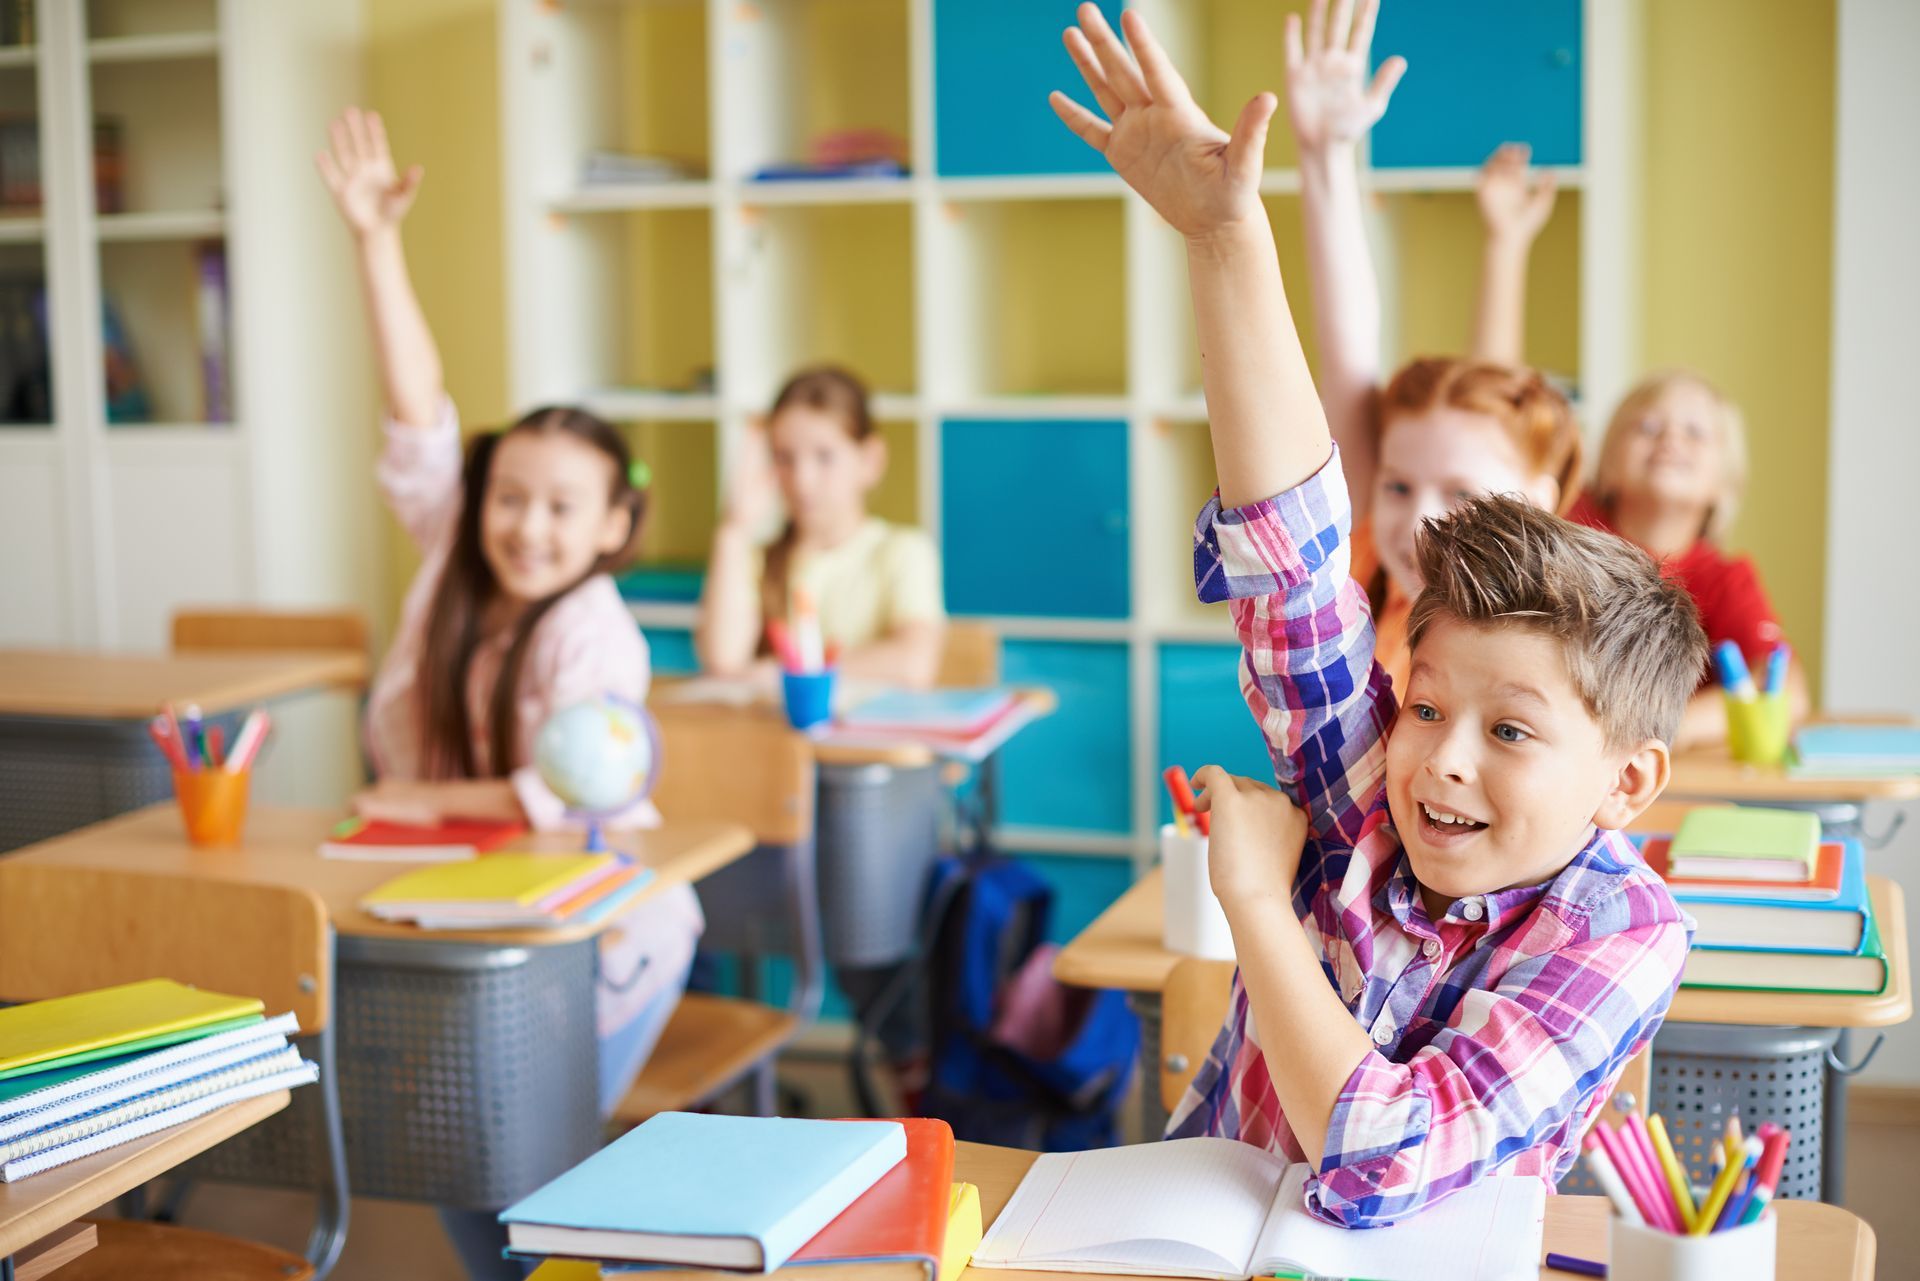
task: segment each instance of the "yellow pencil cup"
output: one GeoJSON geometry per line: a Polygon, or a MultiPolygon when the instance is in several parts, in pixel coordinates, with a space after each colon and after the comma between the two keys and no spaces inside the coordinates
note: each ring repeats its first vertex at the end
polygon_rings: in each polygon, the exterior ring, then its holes
{"type": "Polygon", "coordinates": [[[1786,760],[1792,727],[1785,693],[1758,694],[1754,699],[1740,699],[1725,693],[1731,754],[1739,762],[1756,765],[1778,765],[1786,760]]]}
{"type": "Polygon", "coordinates": [[[230,772],[216,768],[197,771],[173,771],[175,791],[189,840],[194,846],[207,847],[232,846],[239,841],[246,817],[251,771],[230,772]]]}

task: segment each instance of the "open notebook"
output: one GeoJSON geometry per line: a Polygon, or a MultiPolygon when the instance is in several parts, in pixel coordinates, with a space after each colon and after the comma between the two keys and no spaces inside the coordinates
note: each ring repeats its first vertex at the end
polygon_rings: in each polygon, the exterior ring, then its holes
{"type": "Polygon", "coordinates": [[[1372,1278],[1376,1281],[1530,1281],[1538,1275],[1546,1189],[1539,1178],[1494,1175],[1393,1227],[1354,1231],[1320,1222],[1303,1208],[1307,1167],[1235,1140],[1196,1138],[1039,1157],[972,1257],[976,1267],[1238,1280],[1284,1271],[1372,1278]]]}

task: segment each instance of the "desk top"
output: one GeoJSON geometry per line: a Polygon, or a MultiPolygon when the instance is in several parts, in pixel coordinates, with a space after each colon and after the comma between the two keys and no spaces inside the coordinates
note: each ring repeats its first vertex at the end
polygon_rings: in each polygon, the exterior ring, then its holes
{"type": "Polygon", "coordinates": [[[1745,802],[1790,801],[1806,803],[1863,803],[1871,801],[1897,801],[1920,797],[1920,775],[1886,777],[1800,778],[1790,777],[1783,766],[1753,766],[1734,761],[1725,746],[1679,752],[1672,757],[1672,775],[1664,796],[1675,799],[1719,799],[1745,802]]]}
{"type": "Polygon", "coordinates": [[[6,1257],[287,1106],[290,1094],[281,1091],[228,1105],[196,1120],[43,1172],[15,1183],[0,1184],[0,1258],[6,1257]]]}
{"type": "MultiPolygon", "coordinates": [[[[1839,1207],[1813,1202],[1781,1200],[1772,1203],[1779,1220],[1777,1271],[1782,1278],[1817,1277],[1872,1281],[1875,1253],[1874,1233],[1863,1220],[1839,1207]]],[[[956,1144],[955,1179],[978,1185],[984,1224],[989,1226],[1003,1209],[1038,1153],[963,1142],[956,1144]]],[[[1601,1196],[1548,1196],[1542,1250],[1599,1260],[1607,1258],[1607,1209],[1601,1196]]],[[[962,1281],[1059,1281],[1068,1275],[1093,1281],[1122,1281],[1095,1275],[968,1268],[962,1281]]],[[[594,1281],[598,1274],[594,1263],[546,1262],[533,1275],[533,1281],[594,1281]]],[[[810,1266],[804,1276],[829,1281],[852,1281],[854,1270],[810,1266]]],[[[1568,1278],[1574,1274],[1541,1268],[1542,1279],[1568,1278]]]]}
{"type": "MultiPolygon", "coordinates": [[[[537,946],[571,942],[597,934],[606,925],[579,924],[544,930],[432,931],[377,919],[360,909],[359,900],[378,886],[423,863],[325,860],[318,848],[342,816],[334,810],[256,808],[249,815],[243,842],[233,849],[198,849],[188,844],[176,806],[168,801],[8,854],[9,859],[30,862],[63,862],[83,866],[305,887],[320,897],[338,934],[351,937],[537,946]]],[[[752,850],[754,839],[746,827],[734,824],[669,822],[652,830],[608,833],[608,844],[656,871],[654,882],[631,902],[638,903],[670,886],[696,881],[752,850]]],[[[574,852],[582,846],[580,832],[533,834],[516,843],[521,848],[574,852]]]]}
{"type": "MultiPolygon", "coordinates": [[[[1666,1017],[1674,1022],[1825,1027],[1883,1027],[1903,1022],[1912,1014],[1912,977],[1904,900],[1900,887],[1884,877],[1869,876],[1869,889],[1889,961],[1890,978],[1886,991],[1876,996],[1731,991],[1681,988],[1666,1017]]],[[[1061,981],[1075,986],[1116,988],[1136,992],[1161,992],[1181,955],[1167,950],[1162,943],[1163,871],[1156,866],[1057,954],[1052,972],[1061,981]]]]}
{"type": "MultiPolygon", "coordinates": [[[[1020,706],[974,743],[960,750],[907,741],[859,741],[850,733],[836,739],[808,735],[817,764],[829,766],[885,765],[898,769],[924,768],[945,759],[983,760],[1031,722],[1057,711],[1057,697],[1049,688],[1017,688],[1020,706]]],[[[704,678],[656,681],[650,705],[657,715],[730,717],[786,723],[783,710],[747,683],[704,678]]]]}
{"type": "Polygon", "coordinates": [[[96,719],[148,719],[166,702],[195,703],[211,715],[322,686],[356,686],[366,681],[368,657],[356,651],[200,652],[166,655],[133,655],[71,651],[0,649],[0,715],[33,715],[96,719]]]}

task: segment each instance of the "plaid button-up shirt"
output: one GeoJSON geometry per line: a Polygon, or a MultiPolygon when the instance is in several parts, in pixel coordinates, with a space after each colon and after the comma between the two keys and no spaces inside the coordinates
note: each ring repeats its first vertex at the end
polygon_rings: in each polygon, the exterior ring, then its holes
{"type": "MultiPolygon", "coordinates": [[[[1315,476],[1275,498],[1228,511],[1214,497],[1196,523],[1195,575],[1202,600],[1228,601],[1244,653],[1241,688],[1268,742],[1278,782],[1310,816],[1293,902],[1329,980],[1376,1047],[1356,1065],[1333,1108],[1319,1168],[1307,1188],[1311,1211],[1354,1228],[1392,1223],[1493,1172],[1537,1175],[1551,1185],[1572,1165],[1587,1123],[1629,1058],[1651,1038],[1673,999],[1692,926],[1622,834],[1598,830],[1550,882],[1459,899],[1439,921],[1429,919],[1388,809],[1384,786],[1386,743],[1397,708],[1391,685],[1372,657],[1374,636],[1364,594],[1348,575],[1349,499],[1337,455],[1315,476]]],[[[1256,1029],[1237,972],[1227,1021],[1169,1126],[1169,1137],[1222,1134],[1304,1160],[1270,1083],[1263,1053],[1282,1053],[1299,1028],[1256,1029]]]]}

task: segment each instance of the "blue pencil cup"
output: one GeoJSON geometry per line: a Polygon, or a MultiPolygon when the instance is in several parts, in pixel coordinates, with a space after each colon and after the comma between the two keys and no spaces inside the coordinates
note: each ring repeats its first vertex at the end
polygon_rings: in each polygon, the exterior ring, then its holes
{"type": "Polygon", "coordinates": [[[784,672],[782,680],[785,706],[788,719],[793,728],[803,731],[829,720],[831,716],[835,672],[831,668],[820,672],[808,673],[784,672]]]}

